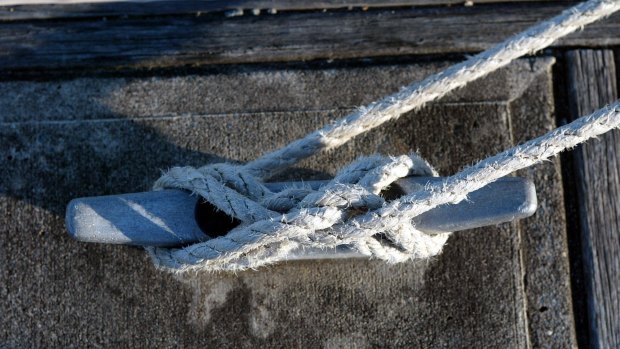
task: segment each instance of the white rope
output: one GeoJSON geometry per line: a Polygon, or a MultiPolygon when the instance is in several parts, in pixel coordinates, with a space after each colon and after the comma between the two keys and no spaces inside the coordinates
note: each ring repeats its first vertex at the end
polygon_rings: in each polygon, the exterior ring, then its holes
{"type": "Polygon", "coordinates": [[[471,192],[514,171],[534,164],[588,139],[618,126],[620,119],[618,104],[576,121],[539,138],[488,159],[449,178],[444,183],[435,185],[388,203],[378,194],[398,178],[413,175],[436,175],[435,171],[416,154],[391,158],[376,156],[361,159],[343,169],[334,179],[317,191],[301,188],[290,189],[280,193],[271,193],[260,181],[316,152],[341,145],[357,135],[437,98],[507,64],[520,56],[537,51],[579,28],[620,9],[620,1],[592,0],[576,6],[462,63],[405,88],[398,93],[376,102],[337,122],[243,166],[220,164],[195,169],[190,167],[173,168],[156,182],[155,189],[172,187],[189,190],[201,196],[227,214],[242,221],[240,226],[232,230],[225,236],[177,249],[148,248],[157,266],[177,271],[198,270],[238,270],[262,266],[282,259],[293,249],[307,246],[324,248],[347,244],[364,254],[393,263],[415,258],[424,258],[439,254],[449,234],[429,235],[414,229],[412,218],[441,204],[461,202],[471,192]]]}
{"type": "Polygon", "coordinates": [[[620,10],[620,0],[591,0],[568,9],[557,16],[532,27],[483,52],[428,78],[405,87],[399,92],[364,107],[331,125],[327,126],[247,164],[244,168],[249,173],[259,178],[265,179],[305,158],[327,149],[338,147],[354,137],[412,110],[420,107],[443,96],[452,91],[505,66],[519,57],[539,51],[547,47],[557,40],[597,20],[620,10]]]}

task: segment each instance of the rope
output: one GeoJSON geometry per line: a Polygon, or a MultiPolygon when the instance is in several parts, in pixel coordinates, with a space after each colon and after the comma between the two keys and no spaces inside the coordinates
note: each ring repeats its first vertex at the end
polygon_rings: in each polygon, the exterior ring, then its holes
{"type": "Polygon", "coordinates": [[[339,146],[356,136],[372,129],[403,114],[420,107],[449,93],[508,64],[519,57],[539,51],[547,47],[557,40],[597,20],[620,10],[620,0],[591,0],[568,9],[557,16],[532,27],[487,50],[426,79],[405,87],[399,92],[364,107],[331,125],[327,126],[247,164],[243,167],[249,173],[259,178],[266,179],[304,159],[321,151],[339,146]]]}
{"type": "Polygon", "coordinates": [[[416,154],[397,157],[373,156],[359,159],[340,171],[332,181],[316,191],[305,188],[292,188],[279,193],[271,193],[261,181],[309,156],[326,149],[339,146],[356,136],[440,97],[453,90],[506,65],[520,56],[543,49],[559,38],[620,9],[620,1],[592,0],[576,6],[490,49],[427,79],[406,87],[399,92],[367,106],[339,121],[245,165],[217,164],[200,168],[184,167],[172,168],[155,183],[154,189],[182,188],[201,196],[227,214],[240,220],[242,224],[224,236],[182,248],[147,248],[157,266],[176,271],[199,270],[239,270],[267,265],[283,259],[293,249],[309,246],[323,248],[349,245],[361,253],[392,263],[402,262],[414,258],[428,258],[440,252],[450,234],[428,235],[414,228],[412,218],[439,205],[460,202],[470,193],[514,171],[527,167],[618,126],[620,122],[620,104],[616,104],[553,131],[548,134],[485,160],[437,184],[387,203],[378,193],[401,177],[416,175],[437,175],[430,165],[416,154]]]}

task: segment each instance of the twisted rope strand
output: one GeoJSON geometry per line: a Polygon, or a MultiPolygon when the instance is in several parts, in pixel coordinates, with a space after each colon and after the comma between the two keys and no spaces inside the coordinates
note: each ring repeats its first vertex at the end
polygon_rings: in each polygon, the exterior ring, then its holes
{"type": "Polygon", "coordinates": [[[475,191],[502,177],[524,168],[530,167],[592,138],[596,137],[620,126],[620,100],[615,103],[601,109],[588,116],[582,117],[567,125],[558,128],[540,137],[486,159],[448,178],[441,183],[431,184],[426,188],[395,200],[385,207],[362,216],[354,218],[352,222],[344,224],[342,228],[334,227],[338,236],[345,237],[367,236],[377,229],[391,229],[390,224],[395,225],[404,220],[408,220],[437,206],[450,203],[455,204],[465,199],[468,193],[475,191]]]}

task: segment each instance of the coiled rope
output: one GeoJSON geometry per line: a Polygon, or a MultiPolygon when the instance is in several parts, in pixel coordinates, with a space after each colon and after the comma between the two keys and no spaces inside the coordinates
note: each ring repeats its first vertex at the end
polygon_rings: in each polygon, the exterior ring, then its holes
{"type": "Polygon", "coordinates": [[[404,88],[399,92],[362,108],[338,121],[244,165],[218,164],[198,168],[186,167],[173,167],[155,183],[154,189],[181,188],[197,194],[227,214],[243,222],[224,236],[181,248],[147,248],[157,266],[174,271],[203,270],[239,270],[267,265],[283,259],[291,250],[306,246],[323,248],[349,245],[363,254],[395,264],[413,258],[428,258],[441,252],[449,234],[428,235],[414,228],[412,218],[439,205],[460,202],[471,192],[515,171],[535,164],[589,139],[620,126],[620,102],[557,129],[543,136],[489,158],[448,178],[440,184],[431,185],[412,194],[387,202],[378,193],[401,177],[416,175],[437,175],[431,166],[415,154],[396,157],[373,156],[360,159],[341,170],[332,181],[316,191],[305,188],[289,189],[279,193],[272,193],[261,182],[305,158],[324,150],[337,147],[358,135],[443,96],[449,92],[502,67],[521,56],[541,50],[560,38],[586,25],[620,10],[620,0],[590,0],[569,9],[549,20],[541,23],[461,63],[404,88]]]}

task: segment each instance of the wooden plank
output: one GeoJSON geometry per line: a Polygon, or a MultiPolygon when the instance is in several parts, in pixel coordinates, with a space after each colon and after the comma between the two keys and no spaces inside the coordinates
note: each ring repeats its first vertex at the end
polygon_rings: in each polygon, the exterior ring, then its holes
{"type": "MultiPolygon", "coordinates": [[[[25,22],[0,24],[0,67],[4,72],[17,71],[93,68],[99,69],[120,67],[147,68],[189,65],[245,63],[324,59],[339,59],[363,57],[471,52],[480,51],[540,21],[560,13],[567,5],[537,3],[528,5],[519,4],[449,8],[402,9],[398,11],[376,10],[363,12],[303,13],[293,12],[275,16],[246,16],[228,19],[220,15],[191,16],[111,20],[107,21],[25,22]]],[[[620,44],[620,14],[597,23],[560,41],[559,46],[595,46],[620,44]]]]}
{"type": "MultiPolygon", "coordinates": [[[[267,10],[287,11],[358,8],[425,6],[463,5],[467,0],[327,0],[309,1],[287,0],[171,0],[35,0],[31,1],[17,0],[1,0],[0,5],[0,21],[36,19],[80,18],[159,15],[205,13],[232,10],[246,10],[248,14],[253,10],[258,9],[263,13],[267,10]]],[[[475,0],[470,4],[515,2],[515,0],[475,0]]],[[[520,0],[520,2],[527,1],[550,2],[578,2],[574,0],[520,0]]]]}
{"type": "MultiPolygon", "coordinates": [[[[594,348],[620,348],[620,259],[620,164],[620,132],[614,131],[587,143],[575,151],[575,161],[580,217],[588,310],[590,346],[594,348]]],[[[617,99],[616,73],[613,52],[609,50],[576,50],[567,53],[569,95],[571,115],[573,119],[590,113],[617,99]]]]}

